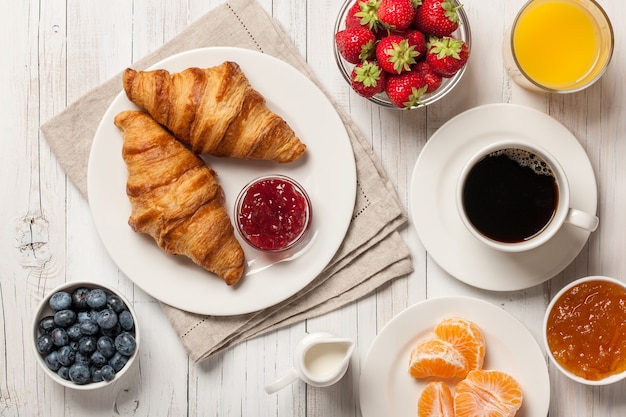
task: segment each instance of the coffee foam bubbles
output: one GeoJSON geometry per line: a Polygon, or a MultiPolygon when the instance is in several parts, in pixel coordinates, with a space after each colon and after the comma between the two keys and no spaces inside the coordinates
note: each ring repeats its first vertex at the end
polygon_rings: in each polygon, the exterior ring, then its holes
{"type": "Polygon", "coordinates": [[[495,151],[489,154],[488,157],[495,157],[503,155],[512,160],[517,162],[521,166],[531,168],[535,174],[540,175],[554,176],[554,175],[550,166],[545,160],[535,153],[523,149],[515,148],[508,148],[495,151]]]}

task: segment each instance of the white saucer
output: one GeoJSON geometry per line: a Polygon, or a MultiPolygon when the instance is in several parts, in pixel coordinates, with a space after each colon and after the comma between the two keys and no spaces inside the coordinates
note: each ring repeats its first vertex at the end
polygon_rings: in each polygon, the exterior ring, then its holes
{"type": "Polygon", "coordinates": [[[479,242],[464,226],[457,211],[455,196],[455,190],[458,177],[466,161],[477,151],[490,143],[504,139],[523,139],[540,145],[557,158],[567,174],[571,190],[571,206],[595,215],[597,208],[597,187],[592,166],[584,149],[573,134],[553,118],[535,109],[513,104],[490,104],[471,109],[458,115],[439,128],[428,141],[416,162],[411,181],[409,207],[411,219],[424,246],[433,259],[446,271],[461,281],[479,288],[497,291],[512,291],[531,287],[552,278],[572,262],[585,245],[590,233],[570,225],[564,225],[554,238],[545,244],[531,251],[520,253],[505,253],[487,247],[479,242]]]}

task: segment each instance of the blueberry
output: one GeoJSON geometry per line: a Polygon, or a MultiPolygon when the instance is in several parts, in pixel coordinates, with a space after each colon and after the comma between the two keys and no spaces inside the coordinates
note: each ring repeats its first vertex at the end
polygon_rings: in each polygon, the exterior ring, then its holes
{"type": "Polygon", "coordinates": [[[109,294],[107,297],[107,303],[110,309],[111,308],[117,314],[118,314],[126,308],[125,303],[118,296],[113,294],[109,294]]]}
{"type": "Polygon", "coordinates": [[[80,327],[79,323],[75,323],[65,330],[68,336],[71,341],[75,341],[79,339],[83,334],[80,328],[80,327]]]}
{"type": "Polygon", "coordinates": [[[91,355],[97,348],[96,344],[97,340],[94,336],[84,336],[79,339],[78,344],[78,351],[85,355],[91,355]]]}
{"type": "Polygon", "coordinates": [[[115,352],[115,348],[113,339],[107,336],[101,336],[97,341],[97,349],[101,354],[107,358],[110,358],[115,352]]]}
{"type": "Polygon", "coordinates": [[[96,310],[100,310],[106,307],[107,301],[107,297],[105,291],[101,289],[93,289],[90,290],[87,298],[87,302],[88,306],[96,310]]]}
{"type": "Polygon", "coordinates": [[[58,352],[56,351],[52,351],[52,352],[48,354],[45,358],[46,365],[53,371],[57,371],[60,367],[61,366],[59,362],[58,356],[58,352]]]}
{"type": "Polygon", "coordinates": [[[53,344],[58,347],[63,346],[68,344],[69,340],[69,338],[65,329],[56,327],[58,328],[53,329],[50,334],[51,338],[53,344]]]}
{"type": "Polygon", "coordinates": [[[70,308],[72,305],[72,299],[70,294],[64,291],[55,292],[51,297],[49,301],[49,306],[55,311],[65,310],[70,308]]]}
{"type": "Polygon", "coordinates": [[[131,334],[127,332],[123,332],[115,338],[115,346],[118,352],[126,356],[131,356],[134,352],[136,347],[136,343],[135,339],[131,334]]]}
{"type": "Polygon", "coordinates": [[[131,313],[127,310],[123,310],[118,316],[118,320],[122,328],[123,329],[127,331],[131,330],[134,326],[134,321],[131,313]]]}
{"type": "Polygon", "coordinates": [[[55,323],[54,322],[54,317],[52,316],[47,316],[43,318],[42,318],[39,323],[39,330],[43,335],[43,333],[47,334],[51,332],[55,327],[57,327],[55,323]]]}
{"type": "Polygon", "coordinates": [[[75,383],[81,385],[85,384],[89,382],[91,377],[91,373],[89,367],[81,364],[75,364],[70,367],[69,371],[69,375],[70,379],[75,383]]]}
{"type": "Polygon", "coordinates": [[[77,351],[75,355],[75,359],[74,363],[84,365],[88,367],[91,366],[91,362],[90,355],[86,355],[81,353],[82,352],[77,351]]]}
{"type": "Polygon", "coordinates": [[[76,340],[70,340],[68,344],[75,352],[78,352],[78,341],[76,340]]]}
{"type": "Polygon", "coordinates": [[[77,319],[79,323],[81,323],[85,321],[94,321],[96,311],[89,310],[91,311],[82,311],[78,312],[77,319]]]}
{"type": "Polygon", "coordinates": [[[87,303],[87,299],[90,289],[82,287],[76,289],[72,294],[72,304],[75,309],[80,311],[87,310],[89,307],[87,303]]]}
{"type": "Polygon", "coordinates": [[[117,325],[118,321],[118,316],[113,309],[107,308],[100,311],[96,319],[98,325],[103,329],[107,330],[112,329],[117,325]]]}
{"type": "Polygon", "coordinates": [[[65,366],[60,366],[58,370],[57,369],[57,374],[62,378],[66,380],[69,380],[69,367],[65,366]]]}
{"type": "Polygon", "coordinates": [[[96,322],[92,320],[88,320],[81,322],[79,325],[80,330],[83,335],[93,335],[97,334],[100,330],[100,328],[96,322]]]}
{"type": "Polygon", "coordinates": [[[54,315],[54,321],[57,326],[61,327],[66,328],[70,326],[75,323],[77,316],[73,310],[65,309],[57,311],[54,315]]]}
{"type": "Polygon", "coordinates": [[[104,380],[104,377],[103,379],[101,368],[97,367],[93,366],[95,367],[91,367],[90,371],[91,375],[91,381],[94,382],[100,382],[104,380]]]}
{"type": "Polygon", "coordinates": [[[110,337],[114,339],[114,338],[122,332],[121,326],[118,322],[113,328],[109,329],[101,329],[103,335],[109,336],[110,337]]]}
{"type": "Polygon", "coordinates": [[[102,366],[101,370],[101,374],[104,380],[109,381],[113,380],[115,377],[115,371],[112,366],[107,364],[107,365],[102,366]]]}
{"type": "Polygon", "coordinates": [[[114,369],[116,373],[120,371],[126,364],[127,363],[129,358],[127,356],[123,355],[119,352],[115,352],[115,354],[109,360],[109,365],[114,369]]]}
{"type": "Polygon", "coordinates": [[[36,344],[37,350],[40,354],[48,355],[47,354],[49,353],[53,350],[54,346],[51,336],[48,334],[43,334],[38,337],[36,344]]]}
{"type": "Polygon", "coordinates": [[[68,345],[67,345],[60,347],[58,350],[58,360],[61,365],[66,366],[70,366],[74,363],[75,359],[75,356],[76,352],[68,345]]]}
{"type": "Polygon", "coordinates": [[[96,350],[92,354],[90,358],[93,365],[97,367],[101,367],[106,364],[107,364],[107,359],[100,351],[96,350]]]}

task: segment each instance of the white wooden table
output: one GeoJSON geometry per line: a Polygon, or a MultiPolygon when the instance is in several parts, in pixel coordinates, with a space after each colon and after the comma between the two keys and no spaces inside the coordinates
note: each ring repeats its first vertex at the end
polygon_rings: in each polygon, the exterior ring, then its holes
{"type": "MultiPolygon", "coordinates": [[[[473,46],[470,66],[453,97],[422,110],[403,112],[380,109],[351,93],[335,65],[331,51],[333,20],[343,0],[259,0],[264,8],[280,22],[329,92],[359,125],[383,164],[406,207],[413,165],[427,140],[448,118],[475,106],[488,103],[524,103],[547,113],[571,129],[587,151],[598,181],[600,226],[574,262],[548,282],[525,290],[501,293],[471,288],[447,274],[429,257],[411,225],[401,231],[412,251],[416,271],[369,297],[333,313],[257,338],[194,365],[189,359],[157,303],[118,270],[102,246],[93,224],[87,203],[63,173],[38,127],[79,97],[168,40],[223,0],[108,0],[27,0],[0,3],[0,46],[4,57],[0,66],[0,100],[2,136],[0,159],[0,237],[0,416],[359,416],[358,379],[362,362],[376,335],[392,317],[418,301],[444,295],[467,295],[487,300],[514,315],[540,342],[543,313],[551,295],[569,281],[587,275],[609,275],[626,281],[626,173],[623,165],[626,158],[626,75],[626,32],[620,22],[626,14],[626,2],[615,0],[600,0],[615,25],[616,46],[613,62],[602,80],[587,91],[567,96],[549,96],[526,92],[510,82],[501,64],[501,36],[524,0],[465,0],[465,7],[472,23],[473,46]],[[116,286],[131,299],[143,324],[140,365],[108,389],[90,393],[65,390],[46,377],[36,364],[31,346],[31,317],[41,297],[58,284],[75,279],[99,280],[116,286]],[[271,396],[265,393],[262,386],[290,365],[289,353],[306,331],[325,330],[356,339],[358,348],[346,378],[332,389],[310,388],[299,382],[271,396]]],[[[626,385],[621,383],[601,388],[588,388],[569,381],[550,366],[551,388],[550,416],[620,417],[626,414],[626,385]]]]}

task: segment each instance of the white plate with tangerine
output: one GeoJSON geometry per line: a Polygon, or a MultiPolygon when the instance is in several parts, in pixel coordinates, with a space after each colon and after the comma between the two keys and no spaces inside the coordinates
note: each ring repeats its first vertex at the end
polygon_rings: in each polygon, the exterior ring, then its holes
{"type": "MultiPolygon", "coordinates": [[[[505,372],[516,380],[522,389],[523,399],[521,407],[515,417],[542,417],[548,414],[550,399],[550,384],[547,366],[542,350],[528,329],[506,311],[488,302],[470,297],[442,297],[426,300],[410,307],[392,319],[377,336],[367,354],[362,367],[359,392],[362,417],[397,417],[417,414],[417,401],[429,381],[441,380],[437,378],[414,378],[409,371],[409,360],[412,350],[419,342],[432,336],[434,327],[442,320],[451,317],[460,317],[477,325],[483,333],[485,344],[485,354],[482,369],[505,372]]],[[[454,394],[454,388],[460,379],[442,379],[454,394]]]]}

